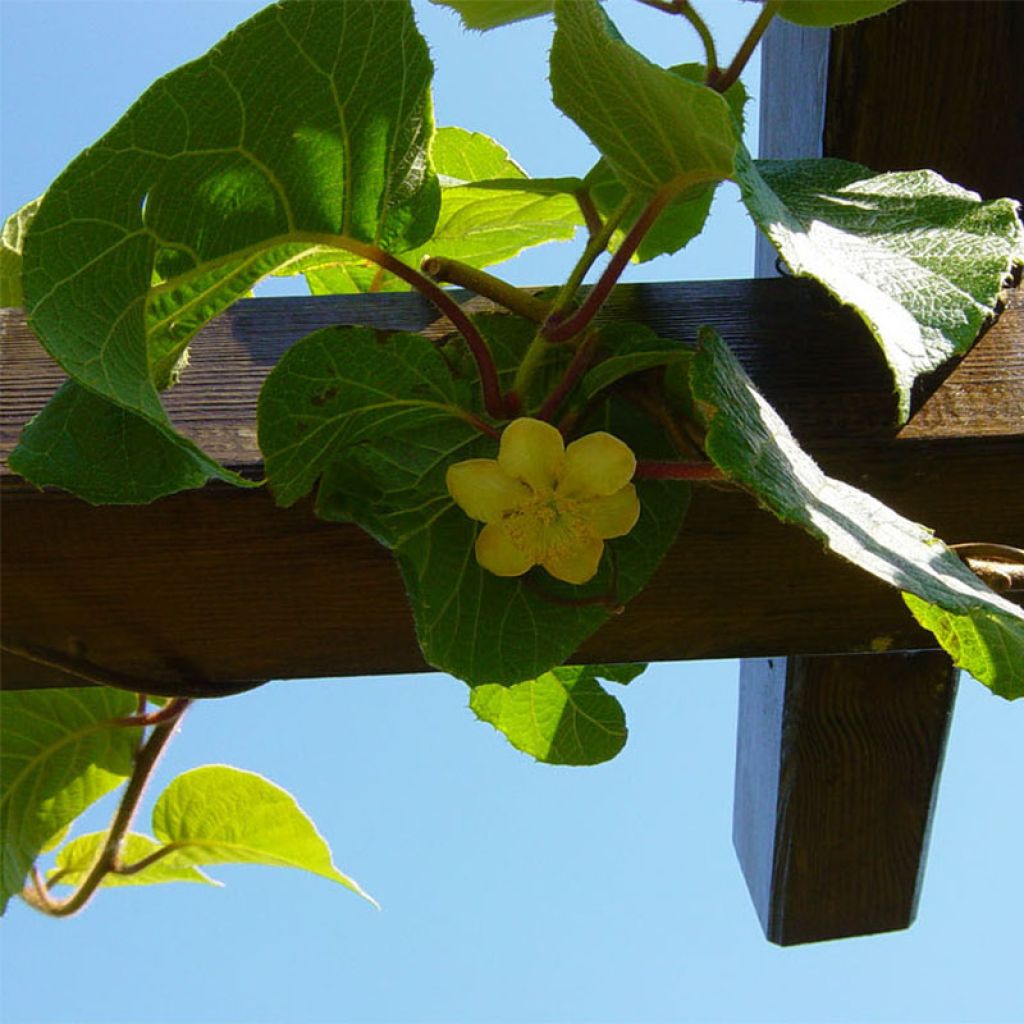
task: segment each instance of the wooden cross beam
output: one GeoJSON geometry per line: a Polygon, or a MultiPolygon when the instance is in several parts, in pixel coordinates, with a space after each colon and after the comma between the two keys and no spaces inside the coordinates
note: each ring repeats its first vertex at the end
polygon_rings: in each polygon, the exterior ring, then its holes
{"type": "MultiPolygon", "coordinates": [[[[816,656],[805,653],[742,662],[734,812],[734,845],[767,938],[783,945],[907,928],[913,922],[920,894],[932,815],[958,676],[941,652],[816,656]]],[[[1024,134],[1011,128],[1024,116],[1017,66],[1024,44],[1024,9],[1018,3],[907,4],[885,16],[829,33],[776,22],[766,39],[762,57],[761,156],[776,158],[831,156],[857,161],[879,171],[929,167],[989,198],[1024,195],[1024,134]]],[[[995,413],[986,431],[1018,437],[1024,408],[1018,397],[1002,410],[1017,426],[995,413]]],[[[934,403],[919,411],[901,436],[924,436],[934,424],[934,403]]],[[[1004,472],[1024,478],[1024,455],[1008,451],[1004,472]]],[[[757,267],[762,276],[774,270],[774,251],[761,243],[757,267]]],[[[951,393],[940,388],[934,397],[953,421],[951,393]]],[[[1017,499],[1011,512],[1024,530],[1024,504],[1017,499]]],[[[974,495],[979,508],[989,501],[987,491],[974,495]]],[[[993,408],[1001,406],[998,390],[990,395],[993,408]]]]}
{"type": "MultiPolygon", "coordinates": [[[[580,650],[578,660],[595,662],[753,656],[772,659],[743,666],[735,839],[756,905],[772,941],[799,942],[906,926],[913,914],[954,686],[947,660],[937,653],[850,656],[852,652],[911,652],[935,646],[913,623],[895,591],[826,555],[802,533],[779,524],[737,491],[700,487],[679,539],[647,590],[580,650]]],[[[58,492],[40,493],[2,469],[4,645],[2,676],[4,686],[76,685],[81,679],[42,664],[92,666],[145,689],[214,695],[270,679],[424,670],[398,575],[388,555],[356,529],[316,521],[307,505],[279,511],[268,494],[213,485],[142,507],[93,508],[58,492]]],[[[1024,547],[1024,296],[1014,291],[1003,314],[959,366],[918,390],[912,422],[894,431],[891,385],[881,359],[861,323],[807,281],[768,280],[620,287],[609,311],[648,324],[662,336],[690,341],[701,322],[716,325],[759,386],[827,471],[867,490],[951,542],[980,539],[1024,547]]],[[[215,457],[251,476],[261,473],[253,417],[260,383],[290,343],[320,326],[356,322],[437,333],[446,329],[417,297],[397,296],[242,301],[196,339],[192,367],[167,401],[176,422],[215,457]]],[[[1014,4],[910,5],[877,21],[893,39],[871,38],[870,54],[887,75],[912,66],[916,74],[994,89],[987,53],[1014,28],[989,33],[979,18],[1014,4]],[[971,78],[920,52],[922,41],[945,34],[957,44],[932,47],[979,69],[971,78]],[[964,7],[971,8],[969,33],[959,23],[964,7]]],[[[814,53],[826,97],[839,89],[832,66],[859,69],[866,98],[898,87],[891,78],[874,76],[857,39],[876,21],[837,34],[836,64],[806,35],[774,52],[789,94],[776,87],[777,118],[807,129],[807,109],[818,112],[810,138],[833,132],[830,152],[857,160],[857,150],[842,150],[838,102],[800,95],[813,76],[784,58],[814,53]]],[[[0,455],[8,454],[24,421],[41,407],[60,379],[16,311],[2,311],[0,455]]],[[[960,148],[985,160],[991,148],[964,136],[960,148]]],[[[943,117],[916,109],[923,121],[941,127],[943,117]]],[[[926,152],[907,159],[922,166],[932,162],[926,152]]],[[[987,98],[966,99],[989,111],[987,98]]],[[[971,175],[948,171],[969,186],[971,175]]]]}

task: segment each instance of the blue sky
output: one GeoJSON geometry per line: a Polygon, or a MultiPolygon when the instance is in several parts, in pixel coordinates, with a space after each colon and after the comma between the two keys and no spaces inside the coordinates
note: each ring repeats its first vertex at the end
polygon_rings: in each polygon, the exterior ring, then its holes
{"type": "MultiPolygon", "coordinates": [[[[78,918],[54,923],[15,903],[0,927],[0,1017],[8,1024],[210,1024],[347,1022],[1020,1021],[1024,1016],[1020,971],[1024,889],[1020,874],[1024,702],[1011,706],[964,679],[945,766],[918,923],[905,933],[781,950],[762,939],[730,843],[737,665],[717,662],[656,666],[621,693],[632,733],[625,751],[612,763],[592,769],[551,768],[531,762],[468,712],[464,686],[440,675],[290,682],[193,709],[160,769],[155,792],[180,770],[218,761],[261,772],[292,791],[333,845],[336,861],[381,900],[380,913],[331,883],[295,872],[255,867],[213,869],[228,887],[171,886],[105,892],[78,918]]],[[[0,212],[5,215],[39,193],[77,151],[99,136],[153,78],[203,51],[259,3],[2,1],[0,212]]],[[[550,29],[542,20],[483,37],[464,35],[448,12],[417,3],[421,27],[435,52],[437,120],[491,133],[534,175],[575,173],[590,165],[591,151],[576,129],[549,106],[545,66],[550,29]]],[[[752,273],[752,231],[741,216],[734,188],[722,188],[709,232],[678,258],[630,270],[634,279],[745,277],[752,273]]],[[[608,8],[629,39],[663,64],[700,58],[686,28],[627,0],[610,0],[608,8]]],[[[548,283],[567,273],[572,249],[553,249],[520,260],[507,274],[518,283],[548,283]]],[[[735,0],[704,0],[728,54],[755,12],[735,0]]]]}

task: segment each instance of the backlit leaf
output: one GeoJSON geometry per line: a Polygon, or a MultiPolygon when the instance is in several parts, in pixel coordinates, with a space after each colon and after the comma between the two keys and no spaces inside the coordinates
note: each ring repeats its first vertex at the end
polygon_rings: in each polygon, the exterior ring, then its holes
{"type": "Polygon", "coordinates": [[[458,12],[465,28],[483,31],[513,22],[530,18],[549,13],[554,5],[554,0],[430,0],[435,4],[452,8],[458,12]]]}
{"type": "Polygon", "coordinates": [[[113,724],[111,720],[135,713],[136,695],[102,687],[0,691],[2,730],[0,746],[0,833],[2,837],[2,873],[0,877],[0,913],[11,895],[18,893],[34,860],[73,821],[95,801],[119,785],[132,773],[134,753],[142,730],[113,724]]]}
{"type": "Polygon", "coordinates": [[[800,527],[837,554],[885,582],[909,594],[908,603],[922,624],[935,630],[938,640],[959,662],[1002,696],[1021,696],[1021,642],[1024,637],[1024,611],[990,589],[928,529],[901,516],[865,492],[825,475],[799,446],[781,418],[761,396],[719,336],[707,326],[700,331],[698,352],[691,366],[692,395],[708,429],[705,445],[708,456],[731,478],[751,491],[760,503],[783,521],[800,527]]]}
{"type": "MultiPolygon", "coordinates": [[[[202,883],[217,886],[222,885],[188,862],[187,857],[173,851],[137,873],[127,874],[107,873],[100,885],[105,887],[143,885],[176,882],[202,883]]],[[[48,875],[48,883],[53,884],[56,875],[58,884],[77,886],[94,864],[108,837],[107,831],[79,836],[61,849],[56,858],[56,866],[48,875]]],[[[136,833],[128,833],[121,846],[121,862],[126,866],[131,866],[161,849],[162,845],[147,836],[136,833]]]]}
{"type": "Polygon", "coordinates": [[[37,198],[24,205],[7,219],[0,234],[0,307],[19,307],[24,303],[21,283],[22,255],[25,234],[41,200],[37,198]]]}
{"type": "Polygon", "coordinates": [[[257,774],[222,765],[208,765],[185,772],[173,780],[160,796],[153,810],[152,829],[160,845],[174,845],[178,864],[204,865],[230,863],[253,863],[302,869],[337,882],[376,905],[357,883],[340,872],[334,864],[329,846],[309,818],[288,792],[257,774]]]}
{"type": "Polygon", "coordinates": [[[903,0],[783,0],[777,14],[786,20],[803,26],[816,27],[827,27],[848,24],[882,13],[903,2],[903,0]]]}

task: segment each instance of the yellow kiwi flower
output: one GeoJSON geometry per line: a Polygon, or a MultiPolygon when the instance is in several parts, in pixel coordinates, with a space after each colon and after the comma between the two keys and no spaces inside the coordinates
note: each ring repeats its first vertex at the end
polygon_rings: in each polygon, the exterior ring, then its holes
{"type": "Polygon", "coordinates": [[[453,500],[470,518],[485,523],[475,542],[475,554],[480,565],[494,574],[507,577],[522,575],[535,565],[541,565],[551,576],[572,584],[584,584],[596,575],[606,540],[625,535],[636,525],[641,508],[631,479],[636,469],[636,457],[626,444],[606,432],[591,433],[565,446],[560,431],[544,421],[524,417],[514,420],[503,430],[497,459],[472,459],[454,464],[447,470],[446,485],[453,500]]]}

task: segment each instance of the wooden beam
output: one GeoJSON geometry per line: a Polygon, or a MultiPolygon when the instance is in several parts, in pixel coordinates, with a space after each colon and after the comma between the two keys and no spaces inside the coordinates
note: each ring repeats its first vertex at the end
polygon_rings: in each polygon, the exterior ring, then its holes
{"type": "MultiPolygon", "coordinates": [[[[733,842],[767,938],[783,945],[907,928],[913,920],[923,877],[931,818],[956,691],[956,674],[943,653],[749,659],[742,661],[733,842]]],[[[1022,119],[1016,65],[1024,46],[1021,5],[949,2],[906,4],[885,15],[830,33],[776,23],[766,37],[762,68],[761,155],[779,158],[830,156],[857,161],[880,171],[930,167],[990,198],[1023,192],[1024,135],[1006,127],[1022,119]],[[954,98],[936,82],[956,82],[954,98]]],[[[899,438],[941,438],[969,406],[981,411],[985,397],[998,409],[1002,383],[982,380],[983,344],[928,396],[899,438]]],[[[1010,425],[998,415],[976,429],[997,437],[1010,425]]],[[[762,242],[758,251],[758,274],[773,272],[770,248],[762,242]]],[[[1024,460],[1013,455],[1007,470],[1024,476],[1024,460]]],[[[1024,406],[1014,399],[1013,420],[1024,416],[1024,406]]],[[[1013,512],[1024,521],[1024,504],[1013,512]]]]}
{"type": "MultiPolygon", "coordinates": [[[[4,639],[82,659],[167,690],[235,686],[266,679],[423,671],[399,576],[388,554],[355,528],[319,522],[306,505],[279,511],[268,494],[213,485],[145,506],[94,508],[57,491],[40,493],[6,470],[2,471],[4,639]]],[[[859,321],[807,281],[780,280],[620,287],[613,297],[612,312],[643,321],[666,337],[691,340],[699,323],[718,326],[763,391],[828,470],[874,493],[906,515],[930,524],[949,542],[980,539],[1024,546],[1024,474],[1006,471],[1024,463],[1024,296],[1014,294],[1010,307],[942,386],[953,389],[964,372],[973,381],[949,416],[938,406],[932,426],[907,439],[892,429],[893,397],[883,362],[859,321]]],[[[581,661],[658,660],[930,646],[932,638],[913,624],[896,591],[828,555],[800,531],[782,526],[741,492],[699,488],[680,538],[645,592],[579,651],[581,661]]],[[[414,329],[429,321],[430,311],[413,295],[386,296],[252,300],[238,304],[197,337],[191,368],[167,400],[176,421],[211,453],[251,476],[262,470],[253,432],[259,383],[293,340],[323,325],[358,321],[414,329]]],[[[5,399],[0,416],[0,455],[9,451],[24,420],[41,406],[60,379],[16,311],[0,312],[5,399]]],[[[8,655],[2,665],[4,686],[69,685],[69,677],[8,655]]]]}
{"type": "Polygon", "coordinates": [[[930,824],[959,675],[943,652],[906,653],[744,660],[741,671],[733,837],[740,864],[767,938],[780,945],[790,945],[908,928],[915,916],[924,868],[930,824]]]}

